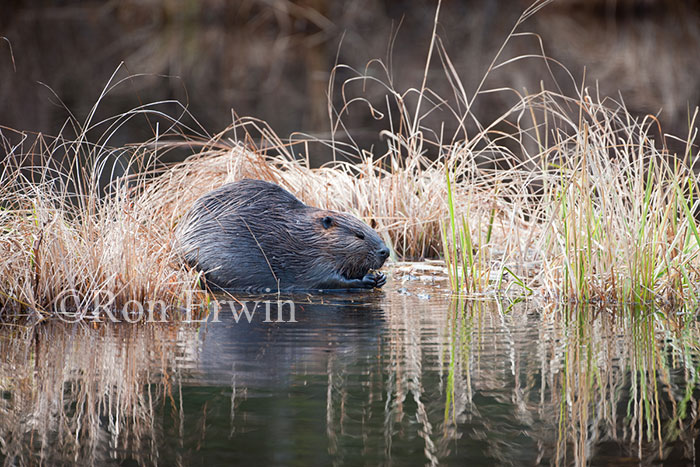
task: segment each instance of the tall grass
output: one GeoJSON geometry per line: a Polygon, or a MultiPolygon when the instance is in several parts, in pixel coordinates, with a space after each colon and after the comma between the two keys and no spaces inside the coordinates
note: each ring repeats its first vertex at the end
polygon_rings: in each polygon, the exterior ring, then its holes
{"type": "MultiPolygon", "coordinates": [[[[539,263],[531,282],[547,295],[558,299],[612,303],[650,303],[656,301],[672,304],[697,299],[697,273],[699,240],[697,222],[697,180],[691,166],[693,140],[688,140],[686,154],[674,155],[654,141],[655,120],[650,117],[640,119],[632,117],[623,105],[607,100],[595,100],[585,92],[575,100],[550,91],[526,97],[515,111],[541,115],[545,123],[519,129],[518,137],[535,139],[538,143],[537,149],[528,160],[535,167],[521,174],[511,168],[506,171],[523,184],[523,198],[528,214],[519,218],[533,236],[527,245],[539,263]],[[550,144],[542,145],[545,135],[550,135],[550,144]]],[[[468,268],[474,264],[469,245],[469,226],[454,221],[457,214],[448,198],[450,214],[449,239],[454,247],[444,250],[449,263],[468,268]]],[[[466,281],[456,288],[453,280],[455,290],[469,290],[466,281]]],[[[494,246],[487,241],[482,247],[492,251],[494,246]]]]}
{"type": "MultiPolygon", "coordinates": [[[[331,81],[330,93],[341,93],[342,107],[330,107],[332,138],[319,141],[299,134],[284,142],[263,121],[237,118],[229,128],[212,137],[192,123],[182,107],[170,118],[158,102],[98,123],[95,108],[84,125],[75,124],[75,139],[38,137],[31,145],[26,135],[2,129],[5,155],[0,174],[0,301],[4,313],[31,310],[49,317],[67,290],[75,294],[75,308],[89,307],[104,291],[116,295],[115,306],[150,300],[171,306],[199,282],[197,273],[183,266],[174,249],[174,229],[195,198],[226,182],[249,176],[279,183],[310,205],[349,212],[372,224],[392,249],[395,260],[443,256],[448,266],[452,290],[457,293],[493,293],[514,288],[557,300],[648,303],[656,300],[671,304],[697,299],[699,232],[694,216],[698,208],[697,180],[692,170],[695,130],[685,139],[685,153],[671,154],[654,117],[633,117],[622,103],[594,95],[570,78],[576,90],[569,96],[558,90],[520,93],[512,89],[488,89],[488,77],[515,62],[534,57],[549,71],[555,64],[540,49],[537,54],[502,58],[507,42],[528,36],[517,29],[548,2],[538,1],[522,15],[472,95],[466,92],[437,34],[438,14],[422,81],[418,88],[394,89],[390,68],[375,60],[362,73],[340,65],[336,68],[352,74],[337,91],[331,81]],[[387,122],[384,153],[377,154],[343,142],[343,117],[358,105],[387,122]],[[140,118],[154,129],[154,139],[141,145],[111,147],[109,143],[124,121],[140,118]],[[491,122],[481,122],[472,111],[476,98],[500,92],[513,103],[511,109],[491,122]],[[319,146],[332,148],[334,160],[319,168],[310,168],[310,153],[319,146]],[[160,162],[167,151],[183,149],[195,154],[182,163],[167,167],[160,162]],[[373,103],[356,85],[385,87],[385,99],[373,103]],[[452,96],[439,96],[431,90],[432,80],[447,79],[453,88],[452,96]],[[457,129],[451,136],[445,133],[445,120],[457,129]],[[438,58],[444,73],[430,72],[438,58]],[[96,143],[89,138],[102,128],[96,143]],[[442,123],[430,127],[439,113],[442,123]]],[[[695,128],[694,114],[688,127],[695,128]]]]}
{"type": "Polygon", "coordinates": [[[78,129],[78,136],[71,140],[3,131],[3,141],[6,155],[1,162],[0,208],[0,307],[3,315],[30,314],[39,319],[51,316],[62,306],[65,311],[88,311],[105,302],[122,309],[130,304],[150,302],[164,310],[180,300],[182,292],[195,286],[197,275],[183,268],[172,247],[174,235],[162,219],[154,215],[156,206],[145,204],[142,194],[149,183],[149,175],[157,165],[157,152],[153,148],[157,141],[126,147],[109,147],[107,139],[125,120],[149,111],[147,107],[92,125],[89,120],[78,129]],[[86,140],[89,132],[98,126],[108,128],[97,143],[86,140]]]}

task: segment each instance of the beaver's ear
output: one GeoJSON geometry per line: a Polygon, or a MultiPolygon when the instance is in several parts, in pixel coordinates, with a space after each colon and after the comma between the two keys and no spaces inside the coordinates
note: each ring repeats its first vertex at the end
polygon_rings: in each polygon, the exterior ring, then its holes
{"type": "Polygon", "coordinates": [[[321,219],[321,223],[325,229],[326,229],[330,228],[333,224],[333,220],[332,217],[328,216],[326,216],[321,219]]]}

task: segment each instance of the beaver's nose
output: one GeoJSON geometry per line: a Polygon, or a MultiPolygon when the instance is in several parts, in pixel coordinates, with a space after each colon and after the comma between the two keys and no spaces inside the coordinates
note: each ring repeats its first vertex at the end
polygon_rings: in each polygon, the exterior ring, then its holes
{"type": "Polygon", "coordinates": [[[389,249],[385,246],[381,248],[380,248],[377,253],[378,255],[382,260],[383,261],[387,259],[389,257],[390,253],[389,249]]]}

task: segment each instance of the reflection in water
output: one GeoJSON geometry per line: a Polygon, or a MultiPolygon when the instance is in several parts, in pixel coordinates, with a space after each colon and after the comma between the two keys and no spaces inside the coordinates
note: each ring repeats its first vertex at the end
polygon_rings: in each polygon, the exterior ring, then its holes
{"type": "Polygon", "coordinates": [[[31,329],[1,328],[0,341],[0,453],[6,464],[36,464],[40,462],[101,464],[126,457],[141,462],[150,462],[158,458],[161,431],[154,417],[157,405],[167,398],[172,398],[172,382],[176,381],[179,361],[190,358],[196,344],[196,330],[183,326],[162,326],[155,328],[132,326],[104,326],[98,329],[79,325],[67,326],[56,323],[37,326],[31,329]]]}
{"type": "Polygon", "coordinates": [[[593,323],[582,323],[573,309],[553,310],[523,304],[505,313],[499,303],[435,299],[428,301],[390,291],[369,296],[295,297],[295,322],[265,322],[265,303],[259,303],[250,319],[235,320],[230,312],[222,311],[217,322],[144,326],[67,326],[54,323],[29,329],[3,328],[0,335],[0,452],[6,464],[49,462],[101,464],[133,461],[144,464],[178,465],[233,462],[287,464],[425,463],[514,464],[617,464],[637,458],[684,462],[694,459],[697,432],[698,366],[697,330],[683,334],[663,330],[652,322],[624,320],[604,310],[593,323]]]}

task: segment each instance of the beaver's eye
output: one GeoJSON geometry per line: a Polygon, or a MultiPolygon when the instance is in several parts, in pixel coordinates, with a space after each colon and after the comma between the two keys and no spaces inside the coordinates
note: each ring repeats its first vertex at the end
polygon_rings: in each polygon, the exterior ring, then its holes
{"type": "Polygon", "coordinates": [[[332,217],[328,216],[326,216],[321,219],[321,223],[325,229],[331,228],[333,221],[332,217]]]}
{"type": "Polygon", "coordinates": [[[360,232],[357,232],[356,235],[357,238],[363,240],[365,239],[365,237],[364,233],[360,232]]]}

